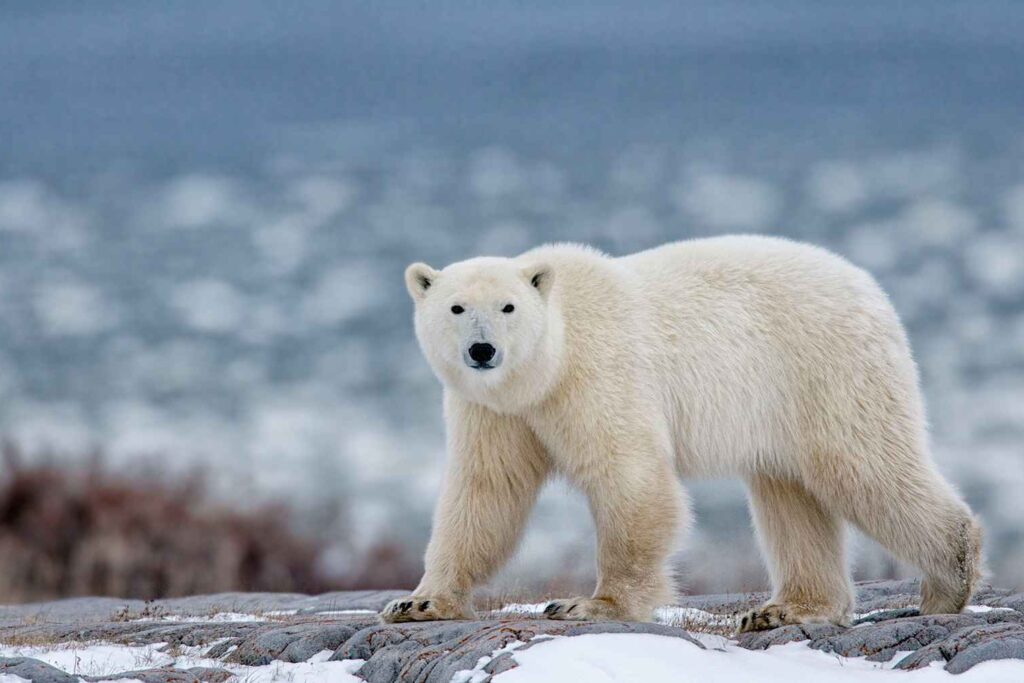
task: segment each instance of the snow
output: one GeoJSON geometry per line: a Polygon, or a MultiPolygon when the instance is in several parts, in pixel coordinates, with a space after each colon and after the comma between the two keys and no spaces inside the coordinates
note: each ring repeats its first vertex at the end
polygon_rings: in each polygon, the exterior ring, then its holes
{"type": "Polygon", "coordinates": [[[994,611],[1015,611],[1011,608],[1005,607],[994,607],[982,605],[976,606],[967,606],[966,611],[974,613],[984,613],[994,611]]]}
{"type": "MultiPolygon", "coordinates": [[[[649,634],[590,634],[570,637],[539,635],[526,650],[518,640],[479,659],[472,668],[456,672],[451,683],[479,683],[487,677],[486,666],[501,654],[512,652],[518,667],[493,677],[496,683],[562,683],[573,680],[603,683],[642,681],[650,683],[690,680],[706,683],[730,683],[749,680],[753,671],[762,683],[808,680],[823,683],[840,683],[870,679],[924,683],[944,681],[959,683],[1016,683],[1024,678],[1024,660],[1002,660],[985,662],[954,678],[938,663],[913,671],[894,670],[893,666],[909,652],[898,653],[888,662],[873,662],[863,658],[844,657],[812,649],[804,642],[774,646],[765,651],[752,651],[738,646],[729,636],[697,631],[690,634],[706,648],[678,638],[649,634]]],[[[302,663],[275,662],[267,666],[251,667],[203,657],[209,646],[177,648],[175,655],[164,652],[164,642],[140,646],[74,642],[44,646],[0,646],[0,657],[31,657],[78,676],[102,676],[150,668],[220,667],[229,670],[248,683],[281,680],[300,682],[336,681],[351,683],[361,680],[355,675],[363,660],[328,661],[334,653],[326,649],[302,663]]],[[[726,617],[687,607],[659,608],[657,622],[721,627],[726,617]]],[[[263,615],[224,612],[205,617],[164,616],[162,621],[260,621],[266,617],[294,615],[295,610],[284,610],[263,615]]],[[[537,615],[547,603],[509,603],[500,612],[537,615]]],[[[323,612],[321,616],[367,614],[372,610],[338,610],[323,612]]],[[[1004,608],[971,605],[968,610],[977,614],[1004,608]]],[[[21,683],[17,677],[0,675],[0,683],[21,683]]]]}
{"type": "Polygon", "coordinates": [[[500,608],[499,612],[514,615],[522,614],[523,615],[537,615],[541,614],[548,603],[544,602],[541,603],[509,603],[500,608]]]}
{"type": "Polygon", "coordinates": [[[315,614],[318,616],[323,616],[327,617],[334,616],[365,615],[373,615],[377,614],[377,610],[363,609],[344,609],[342,610],[330,610],[318,612],[315,614]]]}
{"type": "MultiPolygon", "coordinates": [[[[129,671],[169,667],[184,669],[195,667],[223,668],[236,674],[239,680],[251,683],[287,680],[293,683],[312,683],[323,681],[342,683],[361,683],[362,679],[352,675],[363,665],[363,660],[328,661],[333,654],[332,650],[323,650],[304,662],[290,663],[277,661],[265,666],[246,666],[203,657],[202,652],[209,647],[181,647],[182,654],[174,656],[161,651],[165,644],[159,643],[142,646],[117,645],[104,643],[70,643],[55,646],[14,646],[0,645],[0,657],[30,657],[44,662],[77,676],[108,676],[129,671]]],[[[0,683],[21,683],[18,677],[0,675],[0,683]]]]}
{"type": "Polygon", "coordinates": [[[525,645],[524,641],[514,640],[504,647],[494,651],[490,656],[480,657],[473,669],[459,671],[454,674],[450,683],[482,683],[487,677],[488,673],[483,670],[494,658],[506,652],[511,652],[525,645]]]}
{"type": "Polygon", "coordinates": [[[73,675],[88,676],[101,676],[136,670],[167,666],[175,662],[175,657],[159,652],[158,645],[134,646],[99,643],[83,643],[72,642],[56,646],[35,646],[25,647],[0,645],[0,657],[27,657],[39,660],[73,675]]]}
{"type": "Polygon", "coordinates": [[[327,661],[333,653],[329,649],[315,655],[306,662],[296,663],[274,662],[264,667],[230,667],[233,669],[247,669],[239,672],[239,678],[246,683],[258,683],[278,681],[288,681],[292,683],[313,683],[330,681],[332,683],[363,683],[364,680],[353,675],[362,665],[362,660],[327,661]]]}
{"type": "Polygon", "coordinates": [[[705,629],[710,628],[732,630],[735,626],[735,620],[733,616],[712,613],[697,608],[672,606],[657,608],[654,619],[658,623],[690,629],[705,629]]]}
{"type": "Polygon", "coordinates": [[[895,659],[887,663],[878,663],[859,658],[845,658],[812,649],[801,643],[777,646],[765,651],[748,651],[721,638],[721,649],[702,650],[686,640],[649,634],[589,634],[572,637],[555,637],[513,654],[518,667],[494,677],[495,683],[563,683],[567,681],[586,681],[590,683],[673,682],[689,680],[705,683],[728,683],[751,680],[754,674],[760,683],[789,683],[802,680],[829,683],[875,679],[915,683],[939,681],[962,683],[1018,683],[1024,676],[1024,662],[1016,660],[997,661],[983,663],[956,677],[936,665],[913,671],[891,670],[895,659]]]}
{"type": "MultiPolygon", "coordinates": [[[[675,606],[666,606],[657,609],[655,613],[655,619],[657,623],[691,629],[717,628],[731,630],[735,624],[732,616],[716,614],[695,608],[675,606]]],[[[507,615],[541,615],[548,602],[540,603],[509,603],[500,608],[498,612],[507,615]]]]}
{"type": "MultiPolygon", "coordinates": [[[[269,612],[263,616],[254,614],[227,612],[221,612],[206,616],[180,615],[164,615],[154,618],[146,618],[133,620],[138,622],[154,621],[185,622],[220,623],[255,622],[259,622],[266,621],[266,617],[282,614],[284,613],[269,612]]],[[[295,614],[294,610],[289,614],[295,614]]]]}

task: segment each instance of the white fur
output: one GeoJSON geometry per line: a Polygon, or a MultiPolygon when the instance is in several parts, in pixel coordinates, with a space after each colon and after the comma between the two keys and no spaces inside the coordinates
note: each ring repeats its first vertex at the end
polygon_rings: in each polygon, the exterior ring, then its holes
{"type": "Polygon", "coordinates": [[[676,526],[685,522],[687,505],[673,472],[681,476],[738,476],[749,483],[756,526],[775,589],[773,600],[744,618],[744,630],[815,621],[845,622],[852,603],[843,540],[844,521],[852,522],[925,573],[922,610],[955,613],[965,606],[978,572],[981,534],[968,509],[931,464],[916,369],[901,325],[885,294],[868,274],[825,250],[775,238],[732,236],[670,244],[618,259],[575,245],[544,246],[514,259],[480,258],[454,264],[439,272],[419,263],[409,267],[406,280],[416,305],[416,332],[423,351],[444,385],[451,461],[426,560],[426,573],[414,596],[386,607],[386,621],[467,616],[472,586],[487,579],[512,552],[539,487],[552,470],[563,474],[588,496],[599,534],[598,585],[593,597],[557,601],[548,608],[551,617],[649,619],[654,606],[672,594],[665,566],[676,526]],[[502,356],[500,366],[482,371],[465,363],[468,344],[490,342],[502,356]]]}

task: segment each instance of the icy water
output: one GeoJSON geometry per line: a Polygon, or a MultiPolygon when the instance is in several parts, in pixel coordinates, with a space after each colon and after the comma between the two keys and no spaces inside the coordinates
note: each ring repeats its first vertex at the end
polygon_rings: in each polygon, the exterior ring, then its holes
{"type": "MultiPolygon", "coordinates": [[[[781,234],[829,246],[878,275],[909,327],[929,402],[936,456],[985,518],[997,581],[1024,582],[1024,505],[1024,224],[1024,12],[1019,3],[657,2],[644,4],[562,3],[291,3],[256,8],[248,3],[7,3],[0,17],[0,432],[31,448],[103,449],[116,464],[156,454],[169,467],[207,466],[224,495],[286,497],[312,510],[331,500],[356,549],[386,537],[422,546],[444,454],[438,390],[415,345],[401,272],[412,259],[439,265],[480,253],[513,254],[546,240],[584,241],[618,254],[681,238],[741,231],[781,234]]],[[[697,587],[719,588],[759,579],[750,546],[713,542],[748,533],[741,490],[733,484],[698,486],[699,533],[686,557],[697,587]]],[[[567,570],[550,548],[586,549],[590,532],[583,504],[557,487],[545,496],[520,561],[519,574],[567,570]]],[[[877,552],[867,553],[863,572],[882,569],[877,552]]]]}

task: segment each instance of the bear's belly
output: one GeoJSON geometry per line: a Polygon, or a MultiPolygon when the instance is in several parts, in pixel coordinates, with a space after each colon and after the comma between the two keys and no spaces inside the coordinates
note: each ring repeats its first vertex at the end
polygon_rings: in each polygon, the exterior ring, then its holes
{"type": "Polygon", "coordinates": [[[757,401],[714,400],[714,396],[706,396],[703,401],[695,402],[695,406],[670,406],[670,412],[674,412],[672,430],[676,467],[681,477],[689,478],[748,477],[754,473],[770,471],[780,474],[797,473],[800,450],[789,427],[792,421],[779,414],[780,404],[758,405],[757,401]]]}

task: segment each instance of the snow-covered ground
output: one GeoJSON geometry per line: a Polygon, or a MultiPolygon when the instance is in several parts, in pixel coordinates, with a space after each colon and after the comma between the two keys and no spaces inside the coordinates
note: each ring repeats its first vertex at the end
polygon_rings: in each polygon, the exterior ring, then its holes
{"type": "MultiPolygon", "coordinates": [[[[1024,678],[1024,660],[1006,660],[981,663],[964,674],[953,676],[937,664],[911,672],[891,669],[899,654],[884,664],[860,658],[841,657],[809,648],[805,643],[791,643],[756,652],[739,647],[726,637],[698,633],[694,636],[705,646],[706,650],[679,638],[647,634],[593,634],[570,637],[543,637],[526,649],[520,641],[481,659],[474,668],[456,673],[451,683],[480,683],[488,675],[482,670],[495,656],[509,651],[519,666],[494,677],[495,683],[637,683],[696,681],[703,683],[734,683],[753,679],[766,683],[792,683],[797,680],[830,683],[871,680],[914,683],[1020,683],[1024,678]]],[[[163,652],[163,644],[135,646],[94,643],[70,643],[61,646],[0,647],[0,657],[32,657],[77,676],[101,676],[159,667],[220,667],[234,672],[242,682],[259,683],[274,681],[358,683],[361,660],[327,661],[332,653],[326,650],[301,663],[276,662],[260,667],[240,666],[202,657],[203,648],[185,648],[174,654],[163,652]]],[[[20,678],[0,674],[0,683],[20,683],[20,678]]]]}
{"type": "MultiPolygon", "coordinates": [[[[195,667],[209,667],[226,669],[233,672],[245,683],[260,683],[272,681],[289,681],[293,683],[328,681],[343,683],[357,683],[361,680],[351,674],[362,665],[362,660],[327,661],[333,653],[329,650],[319,653],[305,662],[291,663],[276,661],[266,666],[254,667],[225,663],[219,660],[204,658],[201,653],[208,648],[203,647],[181,648],[179,654],[170,654],[162,651],[166,645],[159,643],[142,646],[117,645],[101,643],[70,643],[57,646],[14,647],[0,645],[0,657],[30,657],[44,662],[73,675],[82,676],[102,676],[152,668],[169,667],[184,669],[195,667]]],[[[0,675],[0,683],[12,683],[18,677],[0,675]]]]}
{"type": "Polygon", "coordinates": [[[493,678],[496,683],[564,683],[569,681],[595,683],[677,683],[684,680],[705,683],[735,683],[756,680],[760,683],[792,683],[799,680],[826,683],[872,680],[914,683],[942,681],[962,683],[1020,683],[1024,678],[1024,661],[1012,660],[983,663],[956,677],[936,666],[908,672],[891,670],[892,663],[877,663],[857,658],[840,657],[811,649],[800,643],[772,647],[766,651],[752,651],[737,647],[723,637],[701,636],[707,650],[702,650],[683,639],[647,634],[591,634],[582,636],[554,638],[513,654],[519,666],[493,678]]]}

